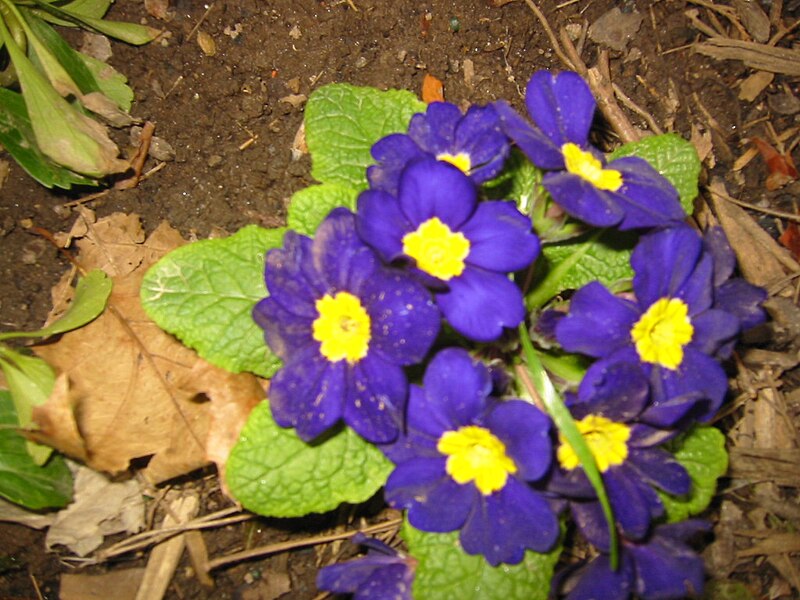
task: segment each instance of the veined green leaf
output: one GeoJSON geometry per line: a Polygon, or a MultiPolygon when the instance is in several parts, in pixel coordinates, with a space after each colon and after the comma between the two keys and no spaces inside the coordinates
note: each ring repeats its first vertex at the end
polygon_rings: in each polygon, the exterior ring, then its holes
{"type": "Polygon", "coordinates": [[[352,430],[345,427],[310,444],[300,439],[293,429],[285,429],[275,423],[266,400],[253,410],[227,462],[225,474],[229,489],[237,500],[249,510],[265,516],[294,517],[333,510],[342,503],[358,503],[367,501],[385,482],[393,466],[375,445],[367,442],[352,430]]]}
{"type": "Polygon", "coordinates": [[[411,117],[415,113],[424,111],[426,106],[408,91],[397,90],[381,91],[374,88],[352,86],[345,84],[330,84],[318,89],[310,95],[305,112],[305,129],[307,145],[312,158],[312,176],[322,183],[335,183],[361,191],[368,186],[365,168],[374,163],[369,150],[375,142],[388,134],[406,131],[411,117]]]}
{"type": "Polygon", "coordinates": [[[262,330],[250,315],[255,304],[267,295],[263,272],[266,252],[282,244],[284,229],[267,229],[251,225],[226,238],[200,241],[180,247],[166,255],[147,272],[141,286],[142,305],[150,318],[163,329],[173,334],[211,363],[234,372],[249,371],[269,378],[279,367],[280,361],[266,346],[262,330]]]}
{"type": "Polygon", "coordinates": [[[697,425],[687,433],[669,444],[669,448],[679,463],[684,466],[692,479],[692,489],[686,496],[676,497],[659,491],[659,495],[666,509],[667,517],[670,522],[677,522],[702,513],[709,505],[715,494],[718,479],[726,474],[728,463],[728,456],[725,446],[725,436],[716,428],[704,425],[697,425]]]}
{"type": "Polygon", "coordinates": [[[418,560],[413,587],[414,600],[482,600],[491,599],[514,600],[548,600],[554,568],[562,549],[560,545],[547,553],[526,552],[522,562],[516,565],[500,565],[492,568],[481,555],[469,555],[464,552],[459,542],[459,533],[428,533],[416,529],[405,521],[401,535],[407,542],[410,554],[418,560]]]}
{"type": "Polygon", "coordinates": [[[307,187],[295,193],[292,197],[288,209],[287,224],[289,228],[306,235],[313,236],[318,226],[333,209],[342,206],[354,211],[356,207],[357,190],[348,186],[330,183],[307,187]]]}

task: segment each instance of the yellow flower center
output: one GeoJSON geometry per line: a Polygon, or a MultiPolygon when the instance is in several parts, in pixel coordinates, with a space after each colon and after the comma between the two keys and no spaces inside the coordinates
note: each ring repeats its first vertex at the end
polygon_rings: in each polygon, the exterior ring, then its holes
{"type": "MultiPolygon", "coordinates": [[[[609,467],[622,464],[628,456],[628,449],[627,442],[630,437],[630,428],[625,424],[612,421],[602,416],[590,414],[580,421],[576,422],[578,429],[590,449],[601,472],[605,472],[609,467]]],[[[563,469],[572,470],[579,466],[580,462],[573,448],[562,435],[559,435],[560,445],[557,451],[557,458],[563,469]]]]}
{"type": "Polygon", "coordinates": [[[582,178],[601,190],[616,191],[622,186],[623,182],[622,174],[618,171],[611,169],[604,169],[601,162],[589,152],[581,150],[579,146],[573,143],[566,143],[561,147],[567,171],[582,178]]]}
{"type": "Polygon", "coordinates": [[[471,160],[469,154],[462,152],[457,154],[443,153],[436,155],[437,160],[449,163],[455,166],[467,175],[471,168],[471,160]]]}
{"type": "Polygon", "coordinates": [[[319,315],[312,325],[314,339],[320,342],[320,353],[331,362],[335,362],[345,359],[352,364],[367,356],[371,334],[371,322],[368,314],[358,298],[346,292],[340,292],[332,296],[327,294],[316,302],[316,309],[319,315]]]}
{"type": "Polygon", "coordinates": [[[506,455],[505,445],[487,429],[477,426],[464,426],[455,431],[447,431],[440,438],[437,444],[437,450],[447,456],[446,471],[458,484],[473,482],[481,493],[487,496],[503,488],[509,475],[518,472],[514,461],[506,455]]]}
{"type": "Polygon", "coordinates": [[[436,216],[422,223],[416,230],[405,235],[402,240],[404,254],[414,259],[419,269],[433,276],[446,281],[461,274],[465,267],[465,260],[470,250],[470,242],[461,232],[452,232],[447,225],[441,222],[436,216]]]}
{"type": "Polygon", "coordinates": [[[695,330],[688,315],[688,306],[681,300],[673,298],[662,298],[649,307],[631,330],[631,334],[641,361],[657,364],[671,370],[677,369],[682,362],[684,353],[682,348],[691,341],[695,330]]]}

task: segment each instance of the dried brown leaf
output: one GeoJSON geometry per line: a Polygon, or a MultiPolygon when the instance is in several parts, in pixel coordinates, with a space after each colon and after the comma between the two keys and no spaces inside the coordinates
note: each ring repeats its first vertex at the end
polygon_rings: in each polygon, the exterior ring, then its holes
{"type": "Polygon", "coordinates": [[[57,342],[34,348],[37,353],[62,373],[50,401],[36,409],[34,420],[40,429],[35,437],[98,470],[117,473],[128,469],[132,460],[150,459],[142,474],[155,483],[182,475],[216,460],[222,460],[251,407],[264,396],[255,378],[247,374],[234,375],[208,364],[151,321],[144,312],[139,301],[140,284],[146,270],[164,254],[184,242],[179,233],[164,222],[146,239],[137,216],[116,214],[92,223],[92,215],[84,215],[73,233],[85,229],[83,236],[73,235],[80,250],[77,261],[86,269],[101,268],[111,276],[114,284],[106,312],[84,328],[63,335],[57,342]],[[212,458],[206,453],[210,435],[212,458]]]}

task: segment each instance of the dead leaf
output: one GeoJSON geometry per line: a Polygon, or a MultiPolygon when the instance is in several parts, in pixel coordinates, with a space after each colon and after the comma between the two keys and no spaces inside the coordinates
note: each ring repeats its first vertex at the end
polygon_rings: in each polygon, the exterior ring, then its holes
{"type": "Polygon", "coordinates": [[[144,5],[147,13],[158,19],[169,21],[173,16],[175,11],[171,11],[169,5],[169,0],[144,0],[144,5]]]}
{"type": "Polygon", "coordinates": [[[739,90],[738,99],[750,102],[754,101],[764,89],[770,85],[775,77],[774,73],[763,71],[757,71],[743,80],[739,90]]]}
{"type": "Polygon", "coordinates": [[[443,82],[431,74],[426,73],[423,80],[421,94],[422,101],[426,103],[430,103],[439,101],[444,102],[443,82]]]}
{"type": "Polygon", "coordinates": [[[109,590],[113,590],[114,600],[134,600],[138,588],[144,573],[144,568],[133,568],[116,570],[100,574],[72,573],[63,573],[60,579],[59,600],[107,600],[109,596],[109,590]]]}
{"type": "Polygon", "coordinates": [[[776,150],[766,141],[758,137],[753,137],[750,141],[755,145],[767,165],[769,173],[767,177],[765,186],[767,190],[773,191],[782,187],[788,183],[798,178],[798,172],[789,153],[781,154],[776,150]]]}
{"type": "Polygon", "coordinates": [[[113,482],[106,476],[84,466],[78,466],[75,473],[74,498],[72,503],[56,514],[54,521],[48,530],[45,542],[48,549],[59,544],[66,546],[79,556],[85,556],[101,545],[105,536],[121,532],[135,533],[143,528],[145,516],[145,510],[143,496],[139,483],[135,480],[113,482]]]}
{"type": "Polygon", "coordinates": [[[779,238],[779,242],[791,252],[793,257],[797,260],[800,260],[800,229],[796,223],[790,221],[787,225],[784,231],[779,238]]]}
{"type": "MultiPolygon", "coordinates": [[[[159,544],[151,551],[143,579],[136,595],[136,600],[162,600],[177,567],[185,546],[185,533],[171,538],[159,544]]],[[[162,524],[162,528],[166,529],[178,526],[189,521],[197,515],[199,508],[199,501],[198,492],[191,490],[186,490],[183,494],[170,503],[168,512],[162,524]]]]}
{"type": "Polygon", "coordinates": [[[50,401],[36,409],[33,420],[40,429],[31,437],[82,460],[96,470],[117,473],[127,470],[134,459],[150,459],[142,474],[154,483],[173,478],[224,458],[251,407],[265,396],[253,375],[233,374],[208,364],[146,317],[139,300],[140,284],[145,271],[163,255],[184,242],[179,233],[164,222],[146,240],[137,216],[116,214],[93,223],[93,215],[83,213],[72,232],[85,231],[75,242],[79,249],[78,262],[86,269],[101,268],[112,277],[114,284],[107,311],[87,326],[66,334],[54,343],[35,347],[36,352],[62,373],[50,401]]]}

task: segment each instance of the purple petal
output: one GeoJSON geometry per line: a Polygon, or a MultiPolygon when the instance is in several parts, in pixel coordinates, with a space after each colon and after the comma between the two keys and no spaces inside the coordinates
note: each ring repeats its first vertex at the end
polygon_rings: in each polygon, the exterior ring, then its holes
{"type": "Polygon", "coordinates": [[[714,269],[713,283],[716,288],[724,284],[732,275],[736,266],[736,257],[728,241],[724,230],[720,227],[711,227],[703,234],[703,240],[706,251],[713,257],[714,269]]]}
{"type": "Polygon", "coordinates": [[[515,327],[524,319],[525,313],[522,295],[518,287],[503,274],[486,271],[475,267],[467,267],[463,273],[449,282],[450,289],[446,292],[436,294],[436,300],[443,314],[452,327],[465,336],[475,341],[486,342],[497,339],[502,333],[504,327],[515,327]]]}
{"type": "Polygon", "coordinates": [[[526,268],[539,254],[539,239],[532,233],[530,219],[518,211],[514,203],[499,201],[488,201],[480,204],[470,220],[462,227],[461,232],[469,239],[470,247],[467,263],[489,270],[500,272],[512,272],[526,268]]]}
{"type": "Polygon", "coordinates": [[[542,169],[564,169],[564,158],[560,146],[556,145],[540,131],[535,128],[504,101],[500,100],[494,103],[494,107],[500,118],[501,126],[508,137],[512,139],[523,153],[530,159],[533,164],[542,169]]]}
{"type": "Polygon", "coordinates": [[[735,339],[739,331],[739,320],[733,315],[724,310],[707,310],[692,318],[692,324],[694,328],[694,332],[690,346],[706,354],[714,354],[723,345],[735,339]]]}
{"type": "Polygon", "coordinates": [[[767,320],[762,304],[767,298],[767,293],[765,289],[753,285],[740,278],[736,278],[726,282],[717,289],[714,307],[732,313],[740,322],[740,326],[743,331],[760,324],[767,320]]]}
{"type": "Polygon", "coordinates": [[[506,448],[506,454],[512,459],[518,470],[515,476],[525,481],[537,481],[549,470],[552,458],[552,442],[550,438],[551,420],[531,404],[518,400],[507,400],[496,405],[483,420],[489,430],[501,440],[506,448]]]}
{"type": "Polygon", "coordinates": [[[525,101],[529,114],[535,123],[552,142],[559,147],[570,142],[582,147],[586,146],[596,106],[594,98],[588,85],[576,72],[563,72],[557,75],[553,75],[547,71],[537,71],[531,78],[526,88],[525,101]]]}
{"type": "Polygon", "coordinates": [[[702,558],[683,544],[656,534],[650,543],[630,546],[630,551],[633,556],[637,571],[636,584],[636,593],[643,598],[674,598],[697,597],[702,593],[704,581],[704,567],[702,558]]]}
{"type": "Polygon", "coordinates": [[[317,229],[312,248],[313,265],[318,272],[324,274],[334,289],[357,292],[358,283],[368,278],[377,266],[377,262],[371,254],[371,250],[362,242],[357,233],[355,215],[345,208],[338,208],[333,210],[317,229]]]}
{"type": "Polygon", "coordinates": [[[408,508],[408,519],[411,525],[423,531],[436,532],[447,532],[460,529],[466,520],[478,492],[474,485],[458,485],[445,471],[446,458],[417,458],[399,464],[388,478],[385,488],[385,496],[387,503],[396,508],[408,508]]]}
{"type": "Polygon", "coordinates": [[[330,287],[326,279],[313,269],[311,258],[312,252],[312,239],[289,230],[284,237],[284,247],[270,250],[266,255],[265,268],[265,282],[271,298],[289,312],[309,318],[316,318],[317,314],[315,306],[316,300],[329,291],[330,287]]]}
{"type": "Polygon", "coordinates": [[[560,320],[556,327],[556,336],[559,342],[567,351],[580,353],[598,357],[606,356],[619,348],[630,345],[630,330],[641,314],[633,303],[615,296],[598,282],[591,282],[576,292],[572,299],[568,316],[560,320]]]}
{"type": "Polygon", "coordinates": [[[285,360],[294,353],[299,351],[311,344],[319,346],[312,336],[312,318],[297,315],[288,311],[271,296],[258,302],[254,308],[252,313],[254,321],[264,329],[264,337],[267,344],[276,355],[285,360]]]}
{"type": "Polygon", "coordinates": [[[624,211],[624,217],[617,227],[622,230],[654,227],[680,223],[685,220],[686,214],[680,203],[678,192],[667,179],[660,174],[646,160],[636,157],[624,157],[611,162],[605,168],[619,171],[623,178],[623,185],[617,191],[612,192],[617,204],[624,211]]]}
{"type": "Polygon", "coordinates": [[[559,535],[559,521],[547,501],[539,494],[523,483],[511,477],[502,489],[488,496],[481,496],[481,503],[476,503],[461,531],[460,540],[462,547],[467,554],[482,554],[493,567],[501,563],[516,564],[523,559],[525,550],[529,548],[539,552],[545,552],[551,549],[559,535]]]}
{"type": "Polygon", "coordinates": [[[331,363],[320,356],[316,348],[310,348],[293,357],[291,361],[284,365],[271,380],[269,395],[270,406],[276,423],[283,427],[295,427],[300,438],[306,441],[310,441],[328,429],[342,417],[344,403],[345,383],[345,362],[331,363]]]}
{"type": "Polygon", "coordinates": [[[633,589],[634,579],[634,569],[632,559],[623,552],[621,564],[615,571],[611,569],[609,556],[601,554],[576,572],[565,582],[566,600],[628,600],[633,589]]]}
{"type": "Polygon", "coordinates": [[[569,406],[575,418],[582,418],[588,414],[599,414],[615,422],[627,422],[636,418],[642,411],[649,400],[649,386],[648,381],[640,365],[634,362],[618,361],[600,361],[591,366],[592,375],[583,379],[578,392],[579,402],[569,406]]]}
{"type": "MultiPolygon", "coordinates": [[[[636,273],[633,280],[633,288],[640,305],[646,308],[662,298],[672,298],[677,296],[693,275],[702,254],[702,241],[697,233],[687,225],[662,230],[643,236],[631,255],[631,265],[636,273]]],[[[710,278],[706,285],[709,296],[705,309],[710,305],[711,283],[710,278]]],[[[698,311],[692,305],[690,314],[698,311]]],[[[686,302],[694,299],[685,297],[686,302]]]]}
{"type": "Polygon", "coordinates": [[[364,303],[370,316],[372,336],[369,348],[400,365],[408,365],[421,362],[430,349],[438,334],[441,320],[440,312],[427,289],[404,272],[396,270],[381,269],[375,272],[372,279],[364,285],[362,290],[364,303]]]}
{"type": "Polygon", "coordinates": [[[367,190],[361,193],[358,200],[357,230],[362,239],[379,253],[385,261],[389,262],[401,256],[403,252],[403,244],[402,239],[404,235],[415,229],[402,212],[396,198],[382,191],[367,190]]]}
{"type": "Polygon", "coordinates": [[[347,397],[344,408],[344,421],[367,441],[375,443],[386,443],[396,439],[401,426],[407,393],[407,380],[401,367],[377,358],[371,353],[351,367],[349,372],[347,397]]]}
{"type": "Polygon", "coordinates": [[[664,491],[672,495],[681,495],[689,493],[692,483],[688,473],[684,467],[675,460],[674,456],[664,450],[658,448],[642,449],[631,448],[628,460],[629,465],[644,481],[657,486],[664,491]]]}
{"type": "Polygon", "coordinates": [[[410,162],[428,156],[408,135],[398,133],[386,136],[374,144],[371,150],[371,154],[378,163],[367,168],[367,176],[371,189],[386,192],[393,195],[397,194],[402,171],[410,162]]]}
{"type": "Polygon", "coordinates": [[[401,209],[415,229],[421,224],[435,216],[454,231],[459,229],[474,211],[477,204],[477,191],[473,182],[461,171],[451,164],[436,160],[414,162],[404,170],[401,180],[398,197],[401,209]]]}
{"type": "Polygon", "coordinates": [[[617,224],[624,218],[625,214],[616,197],[613,193],[598,189],[590,182],[579,176],[566,171],[550,172],[544,176],[542,183],[557,204],[561,206],[568,214],[589,224],[598,227],[609,227],[617,224]]]}
{"type": "Polygon", "coordinates": [[[486,407],[486,400],[491,390],[492,383],[489,371],[482,363],[473,359],[465,350],[457,348],[446,348],[434,356],[428,366],[423,379],[423,394],[409,409],[409,421],[415,423],[430,417],[433,426],[423,428],[433,434],[439,435],[447,430],[453,430],[472,423],[486,407]]]}
{"type": "Polygon", "coordinates": [[[417,145],[427,152],[436,155],[445,152],[452,152],[454,147],[456,127],[463,117],[462,113],[456,105],[446,102],[435,102],[429,104],[425,114],[415,114],[410,121],[408,132],[409,137],[415,141],[417,145]]]}
{"type": "MultiPolygon", "coordinates": [[[[663,399],[668,399],[698,393],[708,401],[708,405],[698,418],[703,422],[713,418],[722,402],[727,391],[727,379],[724,371],[717,361],[695,350],[689,346],[684,349],[684,359],[680,367],[675,371],[664,369],[659,369],[663,383],[663,399]]],[[[647,420],[653,424],[659,424],[654,422],[647,420]]]]}
{"type": "Polygon", "coordinates": [[[509,141],[506,135],[501,131],[499,118],[495,109],[491,105],[483,107],[473,105],[468,110],[466,114],[458,125],[456,131],[455,150],[465,151],[469,154],[471,161],[470,178],[477,183],[482,183],[498,175],[510,151],[509,141]]]}
{"type": "Polygon", "coordinates": [[[622,465],[610,468],[602,475],[615,519],[620,529],[627,538],[634,539],[641,539],[648,533],[652,519],[663,514],[663,505],[654,490],[642,482],[636,472],[628,468],[627,462],[622,465]]]}

